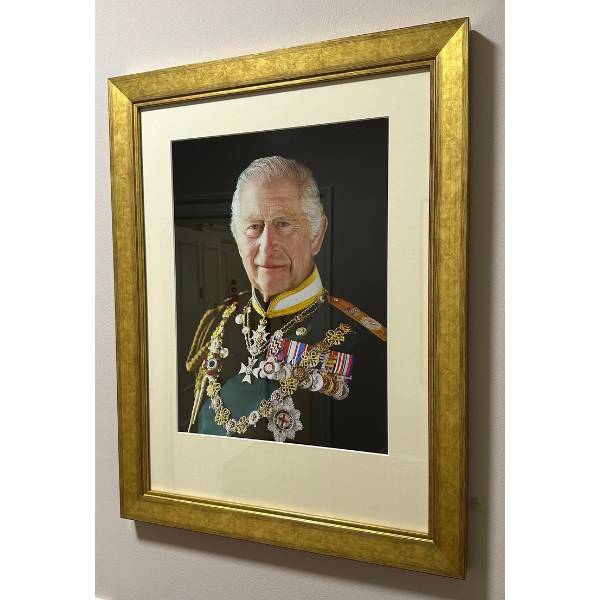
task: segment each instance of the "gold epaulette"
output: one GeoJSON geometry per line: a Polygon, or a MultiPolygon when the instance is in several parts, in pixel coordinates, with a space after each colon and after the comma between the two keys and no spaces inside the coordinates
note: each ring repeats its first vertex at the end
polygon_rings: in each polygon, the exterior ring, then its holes
{"type": "Polygon", "coordinates": [[[247,291],[243,291],[224,300],[219,306],[206,311],[201,320],[195,335],[186,363],[186,370],[190,372],[198,370],[204,359],[208,353],[208,343],[206,339],[211,328],[214,322],[221,312],[229,305],[233,303],[239,304],[239,300],[240,296],[250,293],[247,291]]]}
{"type": "Polygon", "coordinates": [[[197,330],[188,356],[186,362],[186,368],[188,372],[196,371],[201,365],[207,354],[208,349],[208,345],[205,341],[210,330],[214,322],[219,316],[221,312],[226,306],[226,303],[206,311],[201,320],[197,330]]]}
{"type": "Polygon", "coordinates": [[[365,313],[349,302],[340,298],[329,295],[328,298],[329,303],[337,308],[372,332],[382,340],[387,341],[387,328],[374,319],[370,317],[365,313]]]}

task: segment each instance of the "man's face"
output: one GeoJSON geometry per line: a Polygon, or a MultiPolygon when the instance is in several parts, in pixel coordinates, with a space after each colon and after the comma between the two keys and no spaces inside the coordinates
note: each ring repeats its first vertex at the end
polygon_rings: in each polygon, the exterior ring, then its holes
{"type": "Polygon", "coordinates": [[[239,201],[240,212],[237,227],[237,237],[238,249],[248,276],[252,284],[262,295],[265,302],[278,294],[297,287],[311,272],[313,265],[313,257],[320,250],[327,223],[326,217],[323,219],[319,232],[314,239],[310,240],[307,219],[301,208],[298,190],[294,184],[285,180],[279,180],[265,186],[257,182],[248,181],[240,190],[239,201]]]}

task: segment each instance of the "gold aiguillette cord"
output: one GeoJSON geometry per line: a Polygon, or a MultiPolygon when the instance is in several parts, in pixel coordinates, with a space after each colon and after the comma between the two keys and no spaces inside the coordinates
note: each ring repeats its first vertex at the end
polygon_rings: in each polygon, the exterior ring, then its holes
{"type": "Polygon", "coordinates": [[[208,377],[206,374],[203,378],[200,390],[196,390],[195,399],[190,420],[190,423],[188,427],[188,433],[190,433],[192,427],[196,421],[197,415],[205,389],[208,377]]]}

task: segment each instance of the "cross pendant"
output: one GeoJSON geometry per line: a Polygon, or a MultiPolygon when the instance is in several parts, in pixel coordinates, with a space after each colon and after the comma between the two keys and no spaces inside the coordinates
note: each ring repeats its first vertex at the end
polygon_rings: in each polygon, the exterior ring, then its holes
{"type": "Polygon", "coordinates": [[[253,365],[257,362],[257,358],[248,357],[248,364],[247,366],[241,363],[241,368],[238,374],[246,373],[242,381],[251,384],[251,378],[252,374],[255,378],[258,378],[258,374],[260,370],[259,367],[252,369],[253,365]]]}

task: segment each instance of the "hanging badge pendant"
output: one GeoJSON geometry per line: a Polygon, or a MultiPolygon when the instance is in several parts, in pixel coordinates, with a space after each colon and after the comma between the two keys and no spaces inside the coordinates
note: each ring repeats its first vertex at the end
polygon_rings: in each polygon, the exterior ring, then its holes
{"type": "Polygon", "coordinates": [[[254,358],[249,357],[247,366],[242,363],[240,370],[238,374],[246,373],[242,381],[250,384],[252,383],[251,378],[252,374],[256,378],[258,378],[260,369],[258,367],[253,369],[253,365],[256,363],[257,359],[252,359],[254,358]]]}

